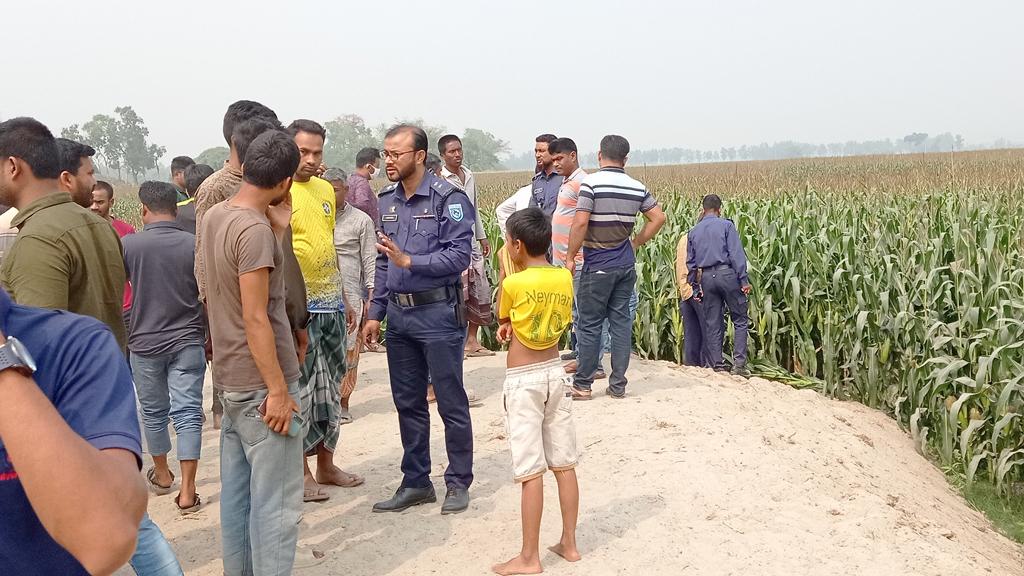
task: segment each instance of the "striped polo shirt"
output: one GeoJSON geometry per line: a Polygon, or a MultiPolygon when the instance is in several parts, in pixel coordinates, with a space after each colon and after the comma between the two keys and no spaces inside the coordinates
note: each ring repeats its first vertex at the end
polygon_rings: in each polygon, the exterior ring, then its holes
{"type": "Polygon", "coordinates": [[[581,183],[577,210],[591,213],[588,229],[583,243],[584,271],[630,266],[635,265],[635,256],[630,241],[638,214],[653,209],[658,204],[643,184],[627,175],[622,168],[605,167],[598,171],[585,177],[581,183]]]}
{"type": "MultiPolygon", "coordinates": [[[[575,216],[581,182],[587,173],[578,167],[565,181],[560,188],[556,207],[552,216],[552,261],[555,266],[564,266],[567,254],[570,230],[575,216]]],[[[576,261],[576,269],[581,268],[583,261],[582,252],[577,254],[576,261]]]]}

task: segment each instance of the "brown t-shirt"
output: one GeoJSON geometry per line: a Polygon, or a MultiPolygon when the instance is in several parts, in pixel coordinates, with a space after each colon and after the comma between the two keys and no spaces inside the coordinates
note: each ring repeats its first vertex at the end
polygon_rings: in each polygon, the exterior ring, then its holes
{"type": "Polygon", "coordinates": [[[275,338],[277,355],[286,382],[298,381],[300,374],[292,333],[285,309],[285,290],[282,266],[283,252],[266,216],[250,209],[232,206],[225,202],[211,207],[203,219],[205,277],[207,282],[206,294],[214,354],[214,377],[219,387],[228,392],[240,392],[264,389],[266,385],[254,361],[248,345],[242,312],[239,277],[243,274],[264,268],[270,268],[268,314],[275,338]]]}

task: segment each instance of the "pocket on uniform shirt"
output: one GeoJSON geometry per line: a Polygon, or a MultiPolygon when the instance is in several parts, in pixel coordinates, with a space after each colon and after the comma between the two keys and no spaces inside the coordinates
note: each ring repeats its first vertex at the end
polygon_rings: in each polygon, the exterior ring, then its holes
{"type": "Polygon", "coordinates": [[[429,238],[432,237],[437,237],[439,234],[439,224],[434,218],[417,218],[414,227],[414,234],[420,236],[429,238]]]}

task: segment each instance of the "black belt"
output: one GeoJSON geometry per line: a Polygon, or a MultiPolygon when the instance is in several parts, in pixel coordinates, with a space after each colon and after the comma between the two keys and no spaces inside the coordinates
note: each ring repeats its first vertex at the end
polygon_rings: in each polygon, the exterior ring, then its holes
{"type": "Polygon", "coordinates": [[[390,293],[389,300],[399,306],[406,308],[431,304],[447,300],[451,294],[452,286],[446,286],[426,291],[414,293],[390,293]]]}
{"type": "Polygon", "coordinates": [[[714,271],[731,269],[731,265],[727,264],[719,264],[700,268],[700,270],[705,271],[714,271]]]}

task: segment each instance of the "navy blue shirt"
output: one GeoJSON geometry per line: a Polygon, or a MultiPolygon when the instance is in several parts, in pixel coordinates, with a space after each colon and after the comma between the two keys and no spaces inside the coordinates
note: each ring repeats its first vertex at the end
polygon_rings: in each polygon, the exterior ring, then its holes
{"type": "Polygon", "coordinates": [[[696,277],[697,269],[723,265],[728,265],[735,271],[740,287],[749,284],[747,272],[747,260],[734,222],[708,213],[689,233],[687,248],[688,282],[696,287],[696,277]]]}
{"type": "Polygon", "coordinates": [[[368,315],[369,319],[381,321],[385,316],[390,293],[416,293],[456,284],[460,281],[462,272],[469,267],[474,237],[475,210],[467,195],[461,189],[430,173],[426,173],[417,190],[408,199],[401,183],[389,186],[382,191],[378,199],[380,218],[378,226],[400,249],[411,257],[412,264],[409,270],[391,265],[387,256],[382,253],[377,256],[373,298],[368,315]]]}
{"type": "MultiPolygon", "coordinates": [[[[33,379],[72,430],[97,449],[123,449],[135,454],[141,467],[141,444],[132,379],[124,355],[108,327],[96,319],[61,311],[39,309],[14,304],[6,292],[0,289],[0,325],[4,334],[20,339],[38,365],[33,379]]],[[[47,533],[33,510],[18,476],[16,468],[9,458],[0,437],[0,572],[7,574],[49,574],[70,575],[87,574],[83,567],[47,533]]],[[[55,463],[55,471],[59,471],[59,463],[55,463]]]]}
{"type": "Polygon", "coordinates": [[[546,175],[543,171],[536,173],[532,181],[532,193],[531,206],[535,206],[540,207],[550,221],[556,207],[558,195],[561,186],[564,182],[564,177],[560,175],[552,167],[552,172],[546,175]]]}

